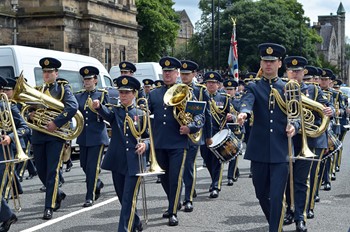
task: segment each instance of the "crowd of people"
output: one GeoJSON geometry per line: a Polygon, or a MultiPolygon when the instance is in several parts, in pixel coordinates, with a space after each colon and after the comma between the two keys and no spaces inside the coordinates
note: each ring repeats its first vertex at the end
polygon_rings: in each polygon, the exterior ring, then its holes
{"type": "MultiPolygon", "coordinates": [[[[42,129],[31,126],[38,123],[37,113],[42,108],[33,104],[22,118],[20,111],[28,106],[16,93],[16,85],[23,77],[16,80],[0,77],[1,93],[8,97],[19,140],[14,139],[12,131],[7,130],[2,136],[1,144],[10,148],[10,154],[5,154],[6,149],[2,149],[0,168],[2,180],[18,187],[17,194],[21,194],[24,171],[28,169],[27,181],[38,175],[43,185],[42,189],[45,193],[43,219],[51,220],[54,212],[59,209],[66,195],[60,188],[64,180],[62,175],[63,157],[67,147],[67,139],[58,132],[78,116],[83,119],[78,137],[80,166],[85,174],[86,184],[86,194],[81,207],[91,207],[101,194],[104,184],[99,177],[101,169],[110,171],[115,191],[121,205],[119,218],[118,231],[143,231],[143,225],[136,206],[139,191],[143,181],[141,173],[149,171],[141,167],[151,167],[155,161],[164,172],[158,175],[157,182],[161,183],[168,200],[168,206],[162,217],[167,218],[169,227],[179,225],[178,212],[183,206],[186,213],[191,213],[195,208],[197,154],[200,154],[210,175],[209,198],[218,198],[222,187],[224,165],[228,165],[227,185],[231,187],[239,177],[239,154],[251,161],[250,174],[258,201],[269,225],[269,232],[282,231],[282,226],[295,222],[297,231],[307,231],[306,221],[317,216],[315,205],[320,199],[319,189],[331,190],[331,184],[340,168],[342,153],[342,144],[346,131],[348,107],[347,97],[339,89],[342,83],[330,69],[323,69],[309,65],[307,59],[301,56],[288,56],[284,46],[272,43],[259,44],[260,69],[257,73],[249,72],[238,80],[230,76],[224,78],[219,72],[211,71],[204,73],[202,82],[195,81],[199,67],[195,61],[183,60],[168,56],[160,59],[159,63],[163,71],[163,80],[144,79],[141,84],[132,74],[137,70],[133,63],[125,61],[119,64],[121,75],[113,80],[118,90],[117,102],[110,102],[108,90],[96,88],[100,71],[94,66],[83,66],[79,72],[85,88],[73,94],[68,82],[58,74],[62,62],[49,56],[40,60],[44,84],[35,90],[62,103],[61,111],[47,121],[42,129]],[[18,143],[27,154],[33,154],[34,159],[30,159],[15,164],[18,143]],[[287,68],[284,77],[278,77],[278,71],[283,65],[287,68]],[[111,131],[108,135],[106,121],[111,131]]],[[[2,223],[0,231],[8,231],[18,218],[6,201],[13,196],[5,188],[0,191],[2,195],[0,218],[2,223]]],[[[72,164],[68,158],[66,172],[70,171],[72,164]]],[[[6,101],[2,101],[0,107],[4,108],[6,101]]]]}

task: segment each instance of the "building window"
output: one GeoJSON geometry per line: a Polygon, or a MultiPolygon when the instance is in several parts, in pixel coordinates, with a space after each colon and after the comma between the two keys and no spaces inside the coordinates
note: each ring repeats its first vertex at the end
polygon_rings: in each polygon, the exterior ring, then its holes
{"type": "Polygon", "coordinates": [[[126,59],[126,50],[125,46],[120,46],[120,62],[127,60],[126,59]]]}
{"type": "Polygon", "coordinates": [[[111,66],[111,44],[106,44],[105,47],[105,68],[108,70],[110,70],[111,66]]]}

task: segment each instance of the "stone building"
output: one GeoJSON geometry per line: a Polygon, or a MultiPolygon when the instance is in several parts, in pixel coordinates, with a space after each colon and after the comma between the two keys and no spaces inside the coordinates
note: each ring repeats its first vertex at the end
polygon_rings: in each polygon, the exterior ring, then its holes
{"type": "Polygon", "coordinates": [[[179,22],[180,28],[178,32],[178,36],[176,40],[174,49],[175,51],[177,50],[184,49],[187,53],[187,47],[190,39],[193,35],[194,31],[194,27],[186,11],[184,10],[180,11],[176,11],[176,12],[179,16],[179,22]]]}
{"type": "Polygon", "coordinates": [[[339,69],[338,78],[342,79],[345,83],[349,83],[349,67],[345,59],[345,13],[346,13],[342,3],[340,3],[336,15],[332,14],[324,16],[318,16],[318,23],[313,27],[318,31],[319,35],[323,38],[323,42],[317,46],[318,53],[324,57],[326,61],[335,66],[339,69]]]}
{"type": "Polygon", "coordinates": [[[127,60],[134,62],[138,62],[138,30],[140,29],[136,20],[137,11],[135,3],[135,0],[88,0],[84,1],[76,0],[62,0],[58,1],[46,0],[4,0],[0,2],[0,31],[2,36],[0,38],[0,44],[5,45],[14,44],[44,48],[81,54],[94,57],[101,61],[105,66],[109,70],[112,65],[117,65],[120,61],[127,60]]]}

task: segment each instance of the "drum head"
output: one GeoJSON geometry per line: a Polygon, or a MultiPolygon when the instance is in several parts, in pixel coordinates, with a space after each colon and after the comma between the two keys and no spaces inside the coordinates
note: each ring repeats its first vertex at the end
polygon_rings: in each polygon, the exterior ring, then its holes
{"type": "Polygon", "coordinates": [[[213,143],[208,147],[214,147],[221,143],[228,135],[231,132],[227,129],[224,129],[220,131],[214,135],[212,139],[213,141],[213,143]]]}

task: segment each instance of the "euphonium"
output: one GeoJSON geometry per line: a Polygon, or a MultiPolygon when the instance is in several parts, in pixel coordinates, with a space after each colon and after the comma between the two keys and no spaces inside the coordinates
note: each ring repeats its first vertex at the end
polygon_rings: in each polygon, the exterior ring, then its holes
{"type": "Polygon", "coordinates": [[[64,104],[58,100],[52,97],[42,93],[30,86],[26,83],[22,74],[18,79],[16,85],[14,89],[14,94],[13,99],[20,103],[24,103],[25,105],[22,109],[21,113],[23,118],[26,120],[26,116],[31,109],[35,108],[33,119],[32,123],[27,121],[28,126],[33,129],[49,135],[58,137],[65,140],[71,140],[79,136],[83,129],[84,120],[82,115],[79,111],[75,114],[73,118],[76,122],[76,126],[74,128],[72,122],[68,122],[60,128],[53,132],[47,131],[46,126],[48,122],[52,121],[62,112],[64,108],[64,104]]]}
{"type": "MultiPolygon", "coordinates": [[[[193,116],[191,113],[185,112],[185,109],[187,101],[192,100],[192,94],[187,84],[176,84],[175,85],[168,89],[163,98],[165,104],[169,106],[174,106],[173,109],[173,113],[174,117],[178,122],[181,126],[186,126],[190,123],[193,122],[193,116]]],[[[201,129],[197,132],[192,134],[188,134],[188,136],[191,140],[192,142],[197,143],[198,143],[202,135],[202,129],[201,129]]]]}

